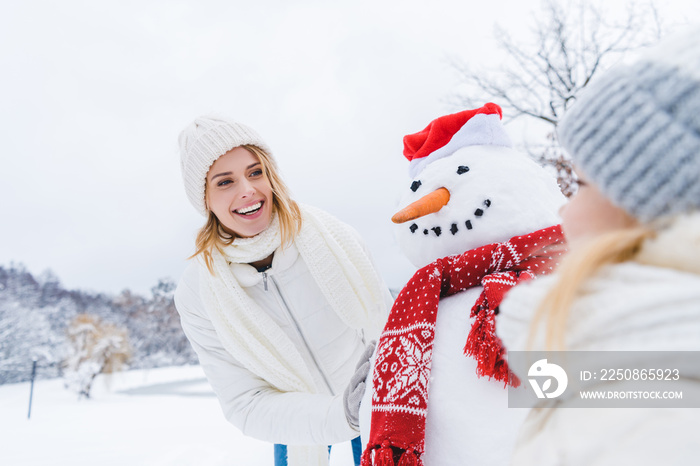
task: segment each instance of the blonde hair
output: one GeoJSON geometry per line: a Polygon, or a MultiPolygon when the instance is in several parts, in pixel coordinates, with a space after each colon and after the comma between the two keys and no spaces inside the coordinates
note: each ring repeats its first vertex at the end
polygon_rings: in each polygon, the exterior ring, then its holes
{"type": "Polygon", "coordinates": [[[579,246],[565,256],[557,270],[558,279],[540,304],[535,313],[530,329],[528,348],[532,347],[544,322],[545,346],[547,350],[564,350],[566,327],[571,308],[585,281],[594,276],[599,269],[607,265],[625,262],[636,256],[645,240],[655,235],[655,231],[648,227],[638,226],[612,231],[598,236],[579,246]]]}
{"type": "MultiPolygon", "coordinates": [[[[241,145],[258,158],[262,166],[265,175],[270,184],[273,195],[273,213],[278,214],[280,225],[280,233],[283,247],[293,243],[301,228],[301,214],[298,204],[291,197],[288,189],[281,177],[277,166],[274,160],[265,150],[253,145],[241,145]]],[[[236,235],[226,231],[221,223],[212,211],[208,209],[208,217],[206,223],[199,231],[196,238],[196,251],[190,258],[201,254],[209,271],[213,274],[213,265],[212,252],[214,248],[221,252],[223,248],[231,244],[236,239],[236,235]]],[[[205,186],[205,199],[207,190],[205,186]]]]}

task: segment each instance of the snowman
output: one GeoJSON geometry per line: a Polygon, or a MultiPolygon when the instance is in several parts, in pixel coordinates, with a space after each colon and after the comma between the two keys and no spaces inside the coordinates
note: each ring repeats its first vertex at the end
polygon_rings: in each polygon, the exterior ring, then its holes
{"type": "Polygon", "coordinates": [[[404,154],[409,160],[410,181],[406,184],[400,211],[392,218],[401,250],[418,269],[397,298],[373,357],[360,412],[361,435],[365,448],[362,465],[507,465],[519,426],[527,410],[507,407],[507,388],[520,384],[507,367],[505,351],[495,332],[499,303],[508,289],[519,282],[551,271],[562,248],[558,211],[565,200],[553,176],[522,153],[513,150],[501,122],[501,108],[492,102],[480,108],[437,118],[421,132],[404,137],[404,154]]]}

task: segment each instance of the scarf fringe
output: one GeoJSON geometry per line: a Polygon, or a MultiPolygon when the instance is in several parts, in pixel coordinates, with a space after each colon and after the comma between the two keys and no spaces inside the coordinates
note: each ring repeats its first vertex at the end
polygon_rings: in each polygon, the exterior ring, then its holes
{"type": "Polygon", "coordinates": [[[472,357],[477,361],[477,375],[481,377],[487,377],[504,382],[504,388],[509,384],[514,387],[518,387],[520,383],[519,379],[511,372],[506,361],[504,345],[496,333],[495,312],[487,307],[477,303],[472,310],[472,314],[476,318],[471,328],[463,351],[465,355],[472,357]]]}
{"type": "Polygon", "coordinates": [[[407,450],[402,456],[399,462],[398,466],[423,466],[423,462],[420,459],[415,453],[415,451],[407,450]]]}
{"type": "Polygon", "coordinates": [[[424,466],[423,463],[415,449],[410,447],[405,450],[392,447],[389,441],[385,440],[381,446],[373,448],[367,448],[361,458],[361,466],[424,466]],[[401,455],[398,463],[394,462],[399,454],[401,455]],[[371,457],[374,453],[374,458],[371,457]]]}

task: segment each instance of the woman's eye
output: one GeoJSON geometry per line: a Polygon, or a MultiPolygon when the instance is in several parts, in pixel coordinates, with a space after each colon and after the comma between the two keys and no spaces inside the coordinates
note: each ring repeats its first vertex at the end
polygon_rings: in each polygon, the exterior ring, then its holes
{"type": "Polygon", "coordinates": [[[261,169],[258,169],[251,172],[250,176],[253,177],[257,177],[262,176],[263,172],[261,169]]]}
{"type": "Polygon", "coordinates": [[[218,186],[220,187],[225,186],[233,182],[230,180],[222,180],[218,182],[217,185],[218,186]]]}

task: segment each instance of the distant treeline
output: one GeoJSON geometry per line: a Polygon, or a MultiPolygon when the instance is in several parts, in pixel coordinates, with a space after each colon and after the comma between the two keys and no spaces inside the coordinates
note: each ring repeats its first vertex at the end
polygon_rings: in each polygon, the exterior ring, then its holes
{"type": "Polygon", "coordinates": [[[107,294],[65,289],[53,273],[47,272],[35,277],[22,265],[0,266],[0,384],[28,381],[30,377],[33,359],[37,360],[37,378],[51,378],[61,376],[63,364],[69,352],[67,328],[77,315],[86,314],[97,317],[102,321],[126,329],[133,354],[128,366],[132,369],[140,369],[197,363],[197,359],[181,329],[179,318],[173,303],[175,283],[168,279],[161,280],[151,290],[151,296],[145,297],[126,290],[116,296],[107,294]]]}

